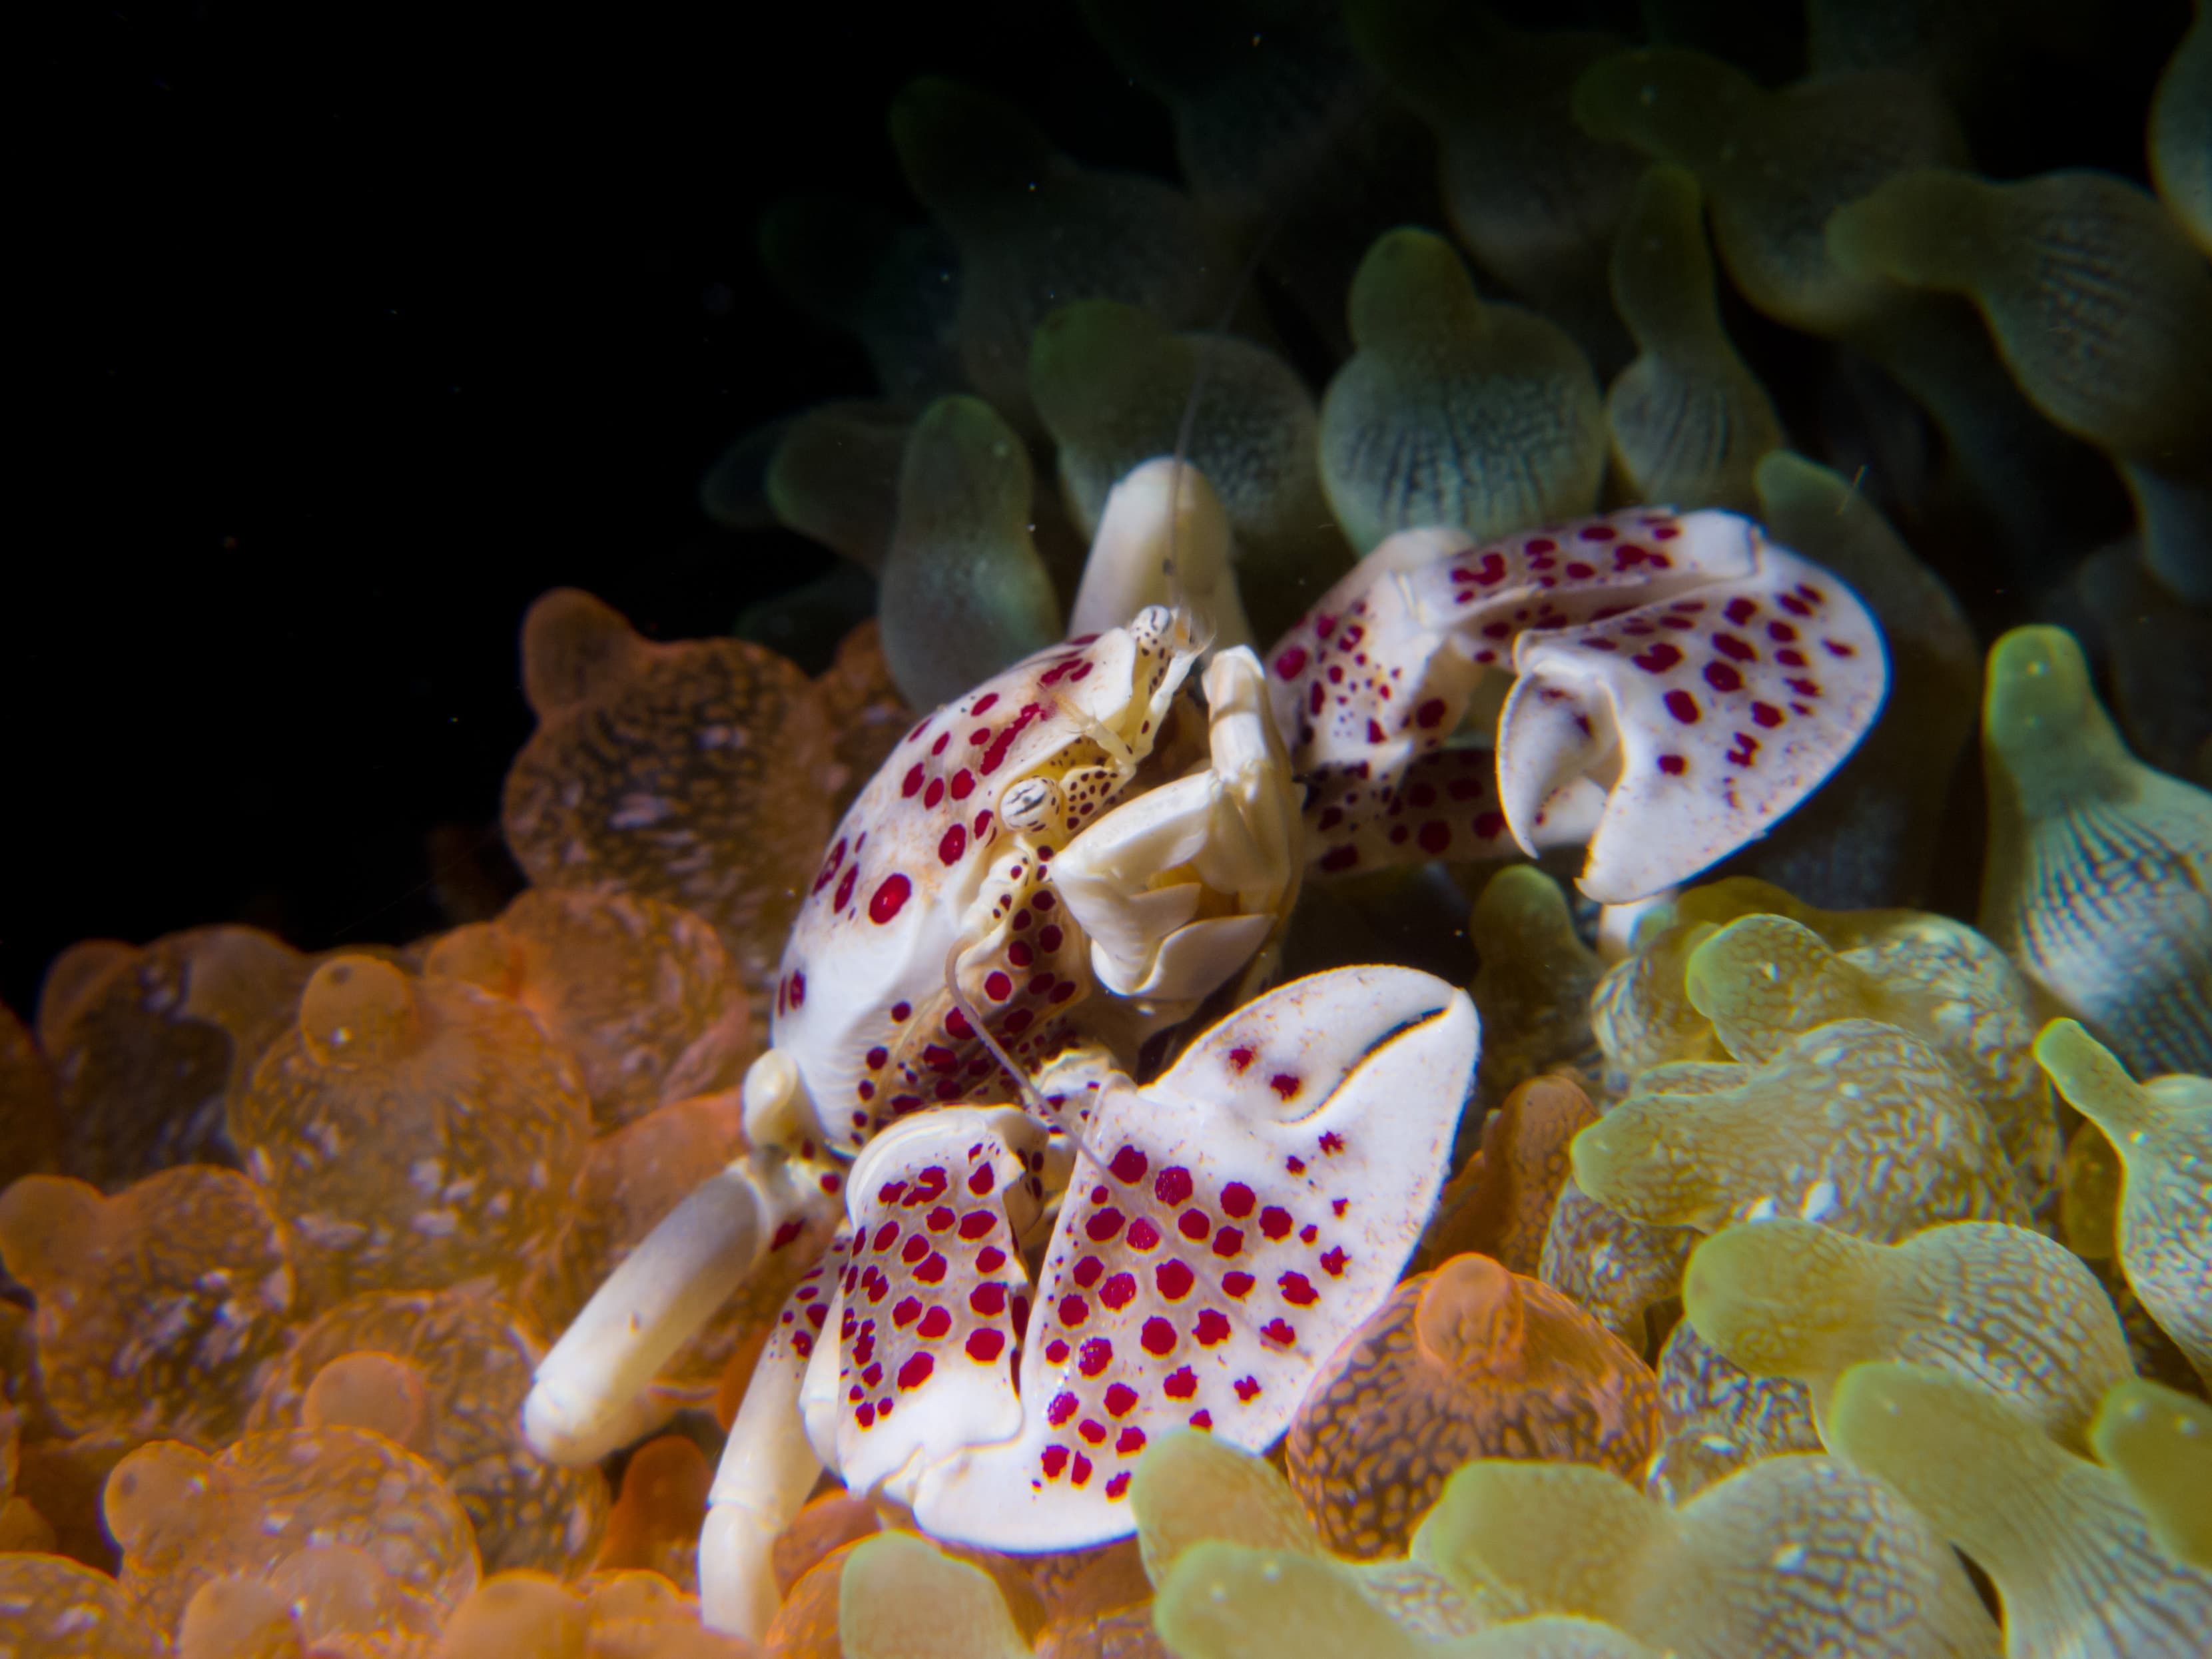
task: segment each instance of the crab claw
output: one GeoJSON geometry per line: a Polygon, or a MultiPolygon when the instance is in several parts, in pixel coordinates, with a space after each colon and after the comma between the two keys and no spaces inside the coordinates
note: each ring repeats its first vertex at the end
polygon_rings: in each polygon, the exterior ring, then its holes
{"type": "Polygon", "coordinates": [[[1269,708],[1264,672],[1253,652],[1240,647],[1216,656],[1203,677],[1210,714],[1210,764],[1114,808],[1070,842],[1052,866],[1055,890],[1091,939],[1092,969],[1101,983],[1121,997],[1145,1001],[1163,1019],[1181,1019],[1253,956],[1294,902],[1304,862],[1298,795],[1284,744],[1269,708]]]}
{"type": "Polygon", "coordinates": [[[1478,1019],[1465,994],[1413,969],[1360,966],[1298,980],[1250,1004],[1202,1036],[1165,1075],[1142,1091],[1117,1079],[1099,1092],[1032,1297],[1009,1239],[1044,1150],[1015,1113],[934,1113],[871,1147],[848,1190],[856,1247],[845,1276],[835,1387],[818,1355],[809,1400],[836,1407],[836,1458],[848,1485],[883,1484],[933,1536],[1025,1553],[1078,1547],[1128,1534],[1130,1471],[1150,1438],[1193,1425],[1257,1449],[1283,1432],[1321,1362],[1388,1296],[1431,1211],[1477,1055],[1478,1019]]]}
{"type": "MultiPolygon", "coordinates": [[[[1699,511],[1679,520],[1685,541],[1741,544],[1747,568],[1712,589],[1517,638],[1515,684],[1498,725],[1498,769],[1501,808],[1516,838],[1530,854],[1595,823],[1580,887],[1600,902],[1625,902],[1678,883],[1765,833],[1826,779],[1874,723],[1887,685],[1887,659],[1879,629],[1863,604],[1837,580],[1767,539],[1756,525],[1731,514],[1699,511]]],[[[1725,567],[1734,549],[1723,546],[1698,562],[1725,567]]]]}

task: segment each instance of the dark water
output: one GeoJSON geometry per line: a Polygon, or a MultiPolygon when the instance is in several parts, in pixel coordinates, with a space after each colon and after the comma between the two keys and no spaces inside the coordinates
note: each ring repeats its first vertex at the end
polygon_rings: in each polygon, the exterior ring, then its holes
{"type": "MultiPolygon", "coordinates": [[[[0,1000],[28,1013],[46,959],[74,938],[145,939],[198,922],[252,921],[306,947],[416,935],[439,925],[435,860],[498,867],[498,784],[531,722],[515,681],[514,628],[530,598],[561,583],[586,586],[664,639],[726,630],[744,604],[827,570],[830,556],[787,534],[717,530],[696,505],[699,472],[735,433],[814,399],[869,387],[860,350],[778,301],[752,256],[753,228],[768,204],[793,191],[838,190],[911,215],[883,126],[889,100],[915,73],[946,74],[1011,98],[1084,163],[1173,173],[1166,112],[1115,71],[1070,5],[910,7],[688,8],[665,17],[455,16],[407,8],[79,7],[46,20],[14,76],[29,198],[13,228],[16,350],[27,357],[4,590],[0,680],[7,717],[0,1000]]],[[[2014,64],[1977,133],[1982,165],[1999,176],[2086,163],[2140,178],[2143,100],[2188,8],[2163,3],[2113,8],[2112,47],[2093,62],[2014,64]]],[[[1710,3],[1649,9],[1776,80],[1796,72],[1783,8],[1710,3]]],[[[1814,394],[1785,378],[1804,355],[1776,330],[1745,342],[1787,414],[1814,394]]],[[[1589,21],[1649,37],[1635,4],[1517,8],[1527,19],[1589,21]]],[[[2002,593],[1962,594],[1977,612],[2006,613],[2002,593]]]]}

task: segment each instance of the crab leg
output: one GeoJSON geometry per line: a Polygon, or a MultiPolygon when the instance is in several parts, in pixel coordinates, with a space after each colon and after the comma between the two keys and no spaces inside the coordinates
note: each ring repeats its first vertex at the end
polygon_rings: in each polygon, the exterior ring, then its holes
{"type": "Polygon", "coordinates": [[[1294,901],[1303,864],[1298,799],[1286,751],[1267,703],[1264,671],[1249,648],[1223,652],[1207,666],[1203,681],[1210,714],[1210,765],[1114,808],[1065,848],[1052,867],[1055,890],[1090,939],[1091,967],[1101,984],[1121,997],[1144,1000],[1164,1019],[1181,1018],[1251,957],[1294,901]]]}
{"type": "Polygon", "coordinates": [[[1819,784],[1872,725],[1887,684],[1887,659],[1873,620],[1849,590],[1734,514],[1643,508],[1475,547],[1447,532],[1419,531],[1393,537],[1351,574],[1270,653],[1271,690],[1297,771],[1309,789],[1310,858],[1328,872],[1407,860],[1496,856],[1505,829],[1522,850],[1588,839],[1583,890],[1603,902],[1626,902],[1680,881],[1765,831],[1819,784]],[[1448,750],[1485,678],[1516,677],[1497,729],[1497,803],[1449,795],[1419,764],[1448,750]]]}
{"type": "Polygon", "coordinates": [[[773,1252],[794,1246],[831,1202],[810,1164],[770,1153],[740,1158],[690,1194],[647,1235],[605,1282],[540,1363],[523,1408],[524,1437],[547,1461],[569,1465],[592,1462],[624,1444],[648,1422],[640,1405],[653,1378],[674,1353],[773,1252]]]}
{"type": "Polygon", "coordinates": [[[803,1382],[832,1310],[830,1304],[852,1245],[850,1232],[841,1230],[828,1250],[793,1290],[757,1362],[711,1486],[697,1558],[703,1624],[758,1644],[780,1605],[770,1561],[774,1540],[798,1514],[820,1474],[822,1464],[804,1432],[800,1401],[803,1382]]]}

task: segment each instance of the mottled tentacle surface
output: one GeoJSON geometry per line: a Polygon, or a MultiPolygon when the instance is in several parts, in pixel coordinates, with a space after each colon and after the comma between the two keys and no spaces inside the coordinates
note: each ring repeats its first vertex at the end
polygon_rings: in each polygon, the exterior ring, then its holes
{"type": "MultiPolygon", "coordinates": [[[[1256,1449],[1283,1432],[1316,1364],[1387,1296],[1425,1222],[1475,1060],[1476,1018],[1465,994],[1413,969],[1361,968],[1316,975],[1270,993],[1206,1033],[1166,1074],[1141,1091],[1113,1079],[1089,1108],[1083,1141],[1033,1291],[1011,1236],[1028,1224],[1016,1198],[1042,1164],[1042,1128],[1016,1113],[940,1112],[893,1132],[857,1164],[848,1198],[855,1246],[831,1317],[838,1321],[836,1462],[855,1487],[882,1483],[933,1535],[1019,1551],[1075,1547],[1125,1534],[1135,1524],[1126,1498],[1136,1459],[1153,1436],[1188,1425],[1256,1449]]],[[[818,1400],[826,1362],[818,1352],[807,1391],[818,1400]]]]}
{"type": "Polygon", "coordinates": [[[2130,752],[2095,694],[2081,647],[2063,629],[2031,626],[2006,633],[1990,651],[1983,732],[1990,817],[1978,923],[2043,993],[2104,1034],[2123,1062],[2142,1073],[2212,1073],[2212,794],[2145,766],[2130,752]]]}
{"type": "Polygon", "coordinates": [[[1832,1229],[1784,1218],[1755,1227],[1729,1227],[1698,1246],[1682,1283],[1686,1317],[1700,1336],[1753,1374],[1789,1376],[1808,1384],[1816,1417],[1844,1371],[1863,1360],[1896,1358],[1942,1368],[1988,1388],[2062,1443],[2079,1450],[2105,1390],[2132,1373],[2126,1340],[2107,1296],[2084,1265],[2060,1244],[2022,1227],[1969,1221],[1934,1227],[1893,1247],[1868,1243],[1832,1229]]]}
{"type": "Polygon", "coordinates": [[[2074,1021],[2056,1021],[2039,1038],[2035,1052],[2069,1103],[2096,1125],[2118,1153],[2124,1171],[2119,1196],[2118,1246],[2129,1281],[2143,1304],[2203,1377],[2212,1378],[2212,1079],[2172,1075],[2137,1085],[2116,1059],[2074,1021]]]}
{"type": "Polygon", "coordinates": [[[2119,1476],[2064,1450],[1992,1394],[1967,1380],[1929,1367],[1887,1362],[1856,1366],[1838,1383],[1828,1410],[1827,1437],[1844,1458],[1893,1486],[1945,1536],[1987,1571],[2003,1602],[2008,1654],[2021,1659],[2167,1659],[2202,1654],[2205,1631],[2212,1626],[2212,1574],[2174,1560],[2160,1551],[2119,1476]]]}
{"type": "Polygon", "coordinates": [[[1389,539],[1343,580],[1269,653],[1275,711],[1309,792],[1310,857],[1322,872],[1340,872],[1398,860],[1498,856],[1588,840],[1583,890],[1606,902],[1626,902],[1681,880],[1762,832],[1816,787],[1871,725],[1887,685],[1887,658],[1876,625],[1850,591],[1732,514],[1643,508],[1479,544],[1450,531],[1412,531],[1389,539]],[[1454,739],[1489,675],[1515,677],[1496,731],[1496,794],[1479,763],[1462,775],[1454,739]]]}

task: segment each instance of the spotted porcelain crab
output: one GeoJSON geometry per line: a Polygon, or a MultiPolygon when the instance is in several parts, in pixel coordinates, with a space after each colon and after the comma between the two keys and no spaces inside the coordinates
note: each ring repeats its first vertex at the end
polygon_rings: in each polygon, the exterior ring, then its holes
{"type": "MultiPolygon", "coordinates": [[[[1303,873],[1590,841],[1586,890],[1626,901],[1684,878],[1763,830],[1818,783],[1870,725],[1887,678],[1880,635],[1850,593],[1733,514],[1639,510],[1477,548],[1449,532],[1410,532],[1385,543],[1268,654],[1222,651],[1188,688],[1204,647],[1185,608],[1164,605],[1023,661],[915,726],[854,805],[827,851],[781,964],[770,1048],[745,1082],[749,1155],[685,1201],[619,1268],[545,1359],[525,1413],[532,1443],[561,1462],[593,1459],[632,1437],[645,1384],[714,1306],[780,1255],[799,1277],[733,1425],[701,1552],[709,1620],[757,1636],[775,1607],[768,1550],[827,1463],[850,1485],[897,1498],[938,1534],[1009,1550],[1060,1549],[1126,1534],[1128,1461],[1162,1428],[1197,1423],[1259,1449],[1282,1431],[1322,1358],[1387,1295],[1426,1216],[1475,1058],[1475,1019],[1464,995],[1412,969],[1362,967],[1294,982],[1237,1010],[1141,1089],[1121,1071],[1139,1037],[1188,1014],[1249,961],[1290,910],[1303,873]],[[1463,740],[1497,712],[1501,694],[1495,756],[1463,740]]],[[[1159,538],[1101,527],[1100,543],[1156,556],[1159,538]]]]}
{"type": "Polygon", "coordinates": [[[1477,545],[1456,531],[1403,531],[1380,544],[1269,653],[1270,694],[1305,795],[1308,854],[1316,871],[1334,873],[1419,860],[1496,858],[1588,842],[1582,889],[1601,902],[1626,903],[1679,883],[1764,833],[1814,789],[1866,733],[1887,688],[1887,658],[1875,620],[1846,586],[1732,513],[1642,507],[1477,545]],[[1465,738],[1494,722],[1494,748],[1465,738]]]}

